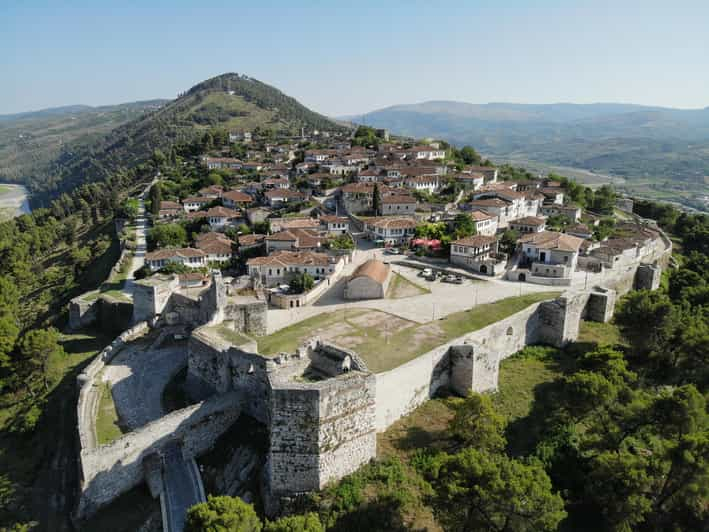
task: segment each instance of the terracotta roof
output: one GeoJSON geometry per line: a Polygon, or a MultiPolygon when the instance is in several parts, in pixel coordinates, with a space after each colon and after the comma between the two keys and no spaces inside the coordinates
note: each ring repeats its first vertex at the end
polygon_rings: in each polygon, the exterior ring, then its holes
{"type": "Polygon", "coordinates": [[[301,217],[299,218],[274,218],[270,219],[271,227],[277,228],[278,230],[293,229],[316,229],[320,224],[317,218],[301,217]]]}
{"type": "Polygon", "coordinates": [[[532,226],[540,226],[545,224],[546,222],[544,219],[532,216],[525,217],[509,221],[509,224],[525,225],[532,226]]]}
{"type": "Polygon", "coordinates": [[[188,203],[192,203],[207,204],[213,201],[214,201],[214,199],[205,197],[203,196],[191,196],[186,198],[181,202],[184,204],[188,203]]]}
{"type": "Polygon", "coordinates": [[[390,266],[378,260],[370,259],[357,267],[352,274],[351,279],[362,277],[367,277],[381,284],[385,282],[389,274],[390,266]]]}
{"type": "Polygon", "coordinates": [[[416,199],[412,196],[407,194],[393,194],[389,195],[384,195],[381,199],[382,204],[397,204],[412,203],[416,203],[416,199]]]}
{"type": "Polygon", "coordinates": [[[266,237],[266,241],[297,242],[297,248],[317,248],[326,238],[326,237],[313,230],[303,229],[290,229],[275,233],[266,237]]]}
{"type": "Polygon", "coordinates": [[[237,218],[241,216],[241,213],[238,211],[223,207],[224,206],[217,206],[209,209],[205,212],[206,216],[211,217],[233,218],[237,218]]]}
{"type": "Polygon", "coordinates": [[[475,247],[480,248],[486,245],[493,244],[497,239],[493,236],[475,235],[456,240],[451,243],[460,246],[475,247]]]}
{"type": "Polygon", "coordinates": [[[215,239],[211,240],[207,240],[196,243],[197,248],[209,254],[226,255],[230,255],[232,252],[232,242],[228,240],[227,241],[219,239],[215,239]]]}
{"type": "Polygon", "coordinates": [[[570,235],[568,235],[554,231],[544,231],[537,233],[531,233],[523,235],[518,242],[526,243],[530,243],[536,246],[546,249],[554,249],[563,251],[576,252],[582,243],[583,239],[570,235]]]}
{"type": "Polygon", "coordinates": [[[263,243],[266,235],[258,234],[248,234],[244,235],[241,235],[237,238],[239,245],[245,246],[249,246],[258,244],[263,243]]]}
{"type": "Polygon", "coordinates": [[[254,200],[247,194],[243,192],[235,190],[231,190],[233,191],[224,192],[221,197],[237,203],[249,203],[254,200]]]}
{"type": "Polygon", "coordinates": [[[160,210],[181,210],[182,206],[178,203],[173,201],[161,201],[160,204],[160,210]]]}
{"type": "Polygon", "coordinates": [[[329,223],[349,223],[349,218],[345,217],[338,216],[332,215],[322,215],[319,220],[322,222],[329,223]]]}
{"type": "Polygon", "coordinates": [[[247,261],[247,265],[252,266],[252,265],[263,266],[273,265],[288,266],[327,266],[329,263],[329,258],[326,254],[307,251],[277,251],[266,257],[258,257],[252,258],[247,261]]]}
{"type": "Polygon", "coordinates": [[[203,257],[206,255],[202,250],[193,248],[162,248],[146,254],[145,260],[162,260],[180,256],[184,258],[193,257],[203,257]]]}
{"type": "Polygon", "coordinates": [[[399,229],[412,228],[416,226],[416,222],[413,218],[405,217],[400,217],[385,216],[381,217],[371,218],[364,223],[367,225],[385,229],[399,229]]]}
{"type": "Polygon", "coordinates": [[[281,198],[304,198],[304,195],[300,192],[288,189],[276,189],[265,192],[265,196],[270,199],[281,198]]]}
{"type": "Polygon", "coordinates": [[[471,211],[470,214],[471,218],[475,221],[483,221],[495,218],[497,217],[492,215],[484,211],[476,210],[475,211],[471,211]]]}

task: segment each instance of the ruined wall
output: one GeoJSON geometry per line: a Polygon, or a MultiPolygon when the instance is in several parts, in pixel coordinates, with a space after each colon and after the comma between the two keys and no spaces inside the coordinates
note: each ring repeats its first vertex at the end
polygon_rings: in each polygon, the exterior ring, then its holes
{"type": "Polygon", "coordinates": [[[145,469],[142,461],[169,441],[178,439],[183,441],[183,453],[188,460],[206,451],[213,446],[217,438],[236,421],[240,413],[236,396],[225,394],[171,413],[106,445],[93,449],[82,449],[80,456],[82,479],[82,490],[76,517],[82,518],[90,515],[102,506],[145,480],[145,469]]]}
{"type": "Polygon", "coordinates": [[[241,302],[229,299],[227,301],[224,313],[224,321],[233,322],[235,330],[244,332],[246,334],[257,336],[261,336],[267,334],[267,314],[268,306],[265,301],[241,302]]]}
{"type": "Polygon", "coordinates": [[[127,329],[132,324],[133,310],[133,303],[129,301],[122,301],[111,297],[107,295],[103,295],[99,297],[97,304],[98,310],[98,324],[100,329],[107,334],[116,334],[127,329]]]}
{"type": "Polygon", "coordinates": [[[662,269],[658,265],[646,264],[641,264],[637,269],[635,281],[636,288],[640,290],[646,289],[647,290],[655,290],[659,288],[661,280],[662,269]]]}
{"type": "Polygon", "coordinates": [[[149,321],[156,315],[161,314],[171,295],[175,291],[179,288],[179,280],[177,276],[172,276],[168,278],[160,278],[154,276],[144,280],[134,282],[133,287],[134,317],[134,321],[149,321]]]}
{"type": "Polygon", "coordinates": [[[96,322],[98,314],[98,299],[89,300],[85,298],[88,294],[84,294],[71,300],[69,304],[69,326],[71,329],[76,331],[89,326],[96,322]]]}

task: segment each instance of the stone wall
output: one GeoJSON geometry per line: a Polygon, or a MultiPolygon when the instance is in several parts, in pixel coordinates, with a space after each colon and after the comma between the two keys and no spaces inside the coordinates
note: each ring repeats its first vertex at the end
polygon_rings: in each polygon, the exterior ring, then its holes
{"type": "Polygon", "coordinates": [[[137,430],[127,434],[109,444],[93,449],[82,449],[80,456],[82,480],[82,490],[77,513],[78,519],[89,516],[102,506],[144,481],[146,477],[143,461],[169,441],[178,440],[183,441],[183,453],[186,459],[192,458],[206,451],[213,446],[217,438],[236,421],[240,413],[237,398],[232,394],[225,394],[171,413],[137,430]]]}
{"type": "Polygon", "coordinates": [[[69,302],[69,327],[75,331],[89,326],[96,322],[98,314],[98,299],[87,299],[87,293],[73,299],[69,302]]]}
{"type": "Polygon", "coordinates": [[[243,302],[229,299],[227,302],[224,314],[224,320],[228,322],[232,322],[235,330],[244,332],[246,334],[257,336],[261,336],[267,334],[267,314],[268,306],[265,301],[251,301],[243,302]]]}
{"type": "Polygon", "coordinates": [[[655,290],[660,287],[662,269],[658,265],[648,264],[641,264],[637,269],[635,282],[637,289],[655,290]]]}
{"type": "Polygon", "coordinates": [[[585,317],[606,322],[612,314],[615,298],[615,291],[595,289],[589,292],[567,292],[554,300],[535,304],[515,314],[479,330],[466,334],[438,347],[395,369],[376,375],[376,429],[382,431],[434,395],[440,386],[449,385],[457,394],[466,395],[470,391],[483,392],[497,390],[500,362],[528,345],[540,343],[561,347],[577,338],[580,320],[585,317]]]}

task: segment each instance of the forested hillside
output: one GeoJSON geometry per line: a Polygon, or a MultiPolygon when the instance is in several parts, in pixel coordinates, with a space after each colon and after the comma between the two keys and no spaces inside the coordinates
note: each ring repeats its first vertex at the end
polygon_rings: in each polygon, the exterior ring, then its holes
{"type": "Polygon", "coordinates": [[[218,126],[229,130],[246,131],[254,130],[299,133],[301,128],[312,129],[343,130],[342,126],[310,110],[275,88],[249,77],[233,73],[215,77],[193,87],[175,100],[142,115],[89,142],[76,142],[64,146],[59,155],[46,163],[33,166],[31,173],[15,177],[30,187],[32,206],[45,206],[62,192],[68,192],[83,184],[103,180],[120,169],[130,169],[149,158],[155,150],[167,151],[176,143],[190,141],[204,133],[207,129],[218,126]]]}
{"type": "Polygon", "coordinates": [[[64,152],[70,152],[91,144],[101,138],[112,130],[157,108],[165,102],[164,100],[147,101],[100,107],[80,106],[69,106],[11,115],[0,115],[0,181],[31,183],[36,183],[35,189],[47,177],[53,162],[64,152]]]}

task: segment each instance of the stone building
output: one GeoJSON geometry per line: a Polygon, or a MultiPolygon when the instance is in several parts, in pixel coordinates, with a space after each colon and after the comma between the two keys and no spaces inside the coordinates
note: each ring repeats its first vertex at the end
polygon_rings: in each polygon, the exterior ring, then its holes
{"type": "Polygon", "coordinates": [[[384,298],[387,290],[390,278],[390,266],[380,261],[372,259],[365,262],[357,267],[346,284],[344,291],[344,295],[345,299],[379,299],[384,298]]]}

